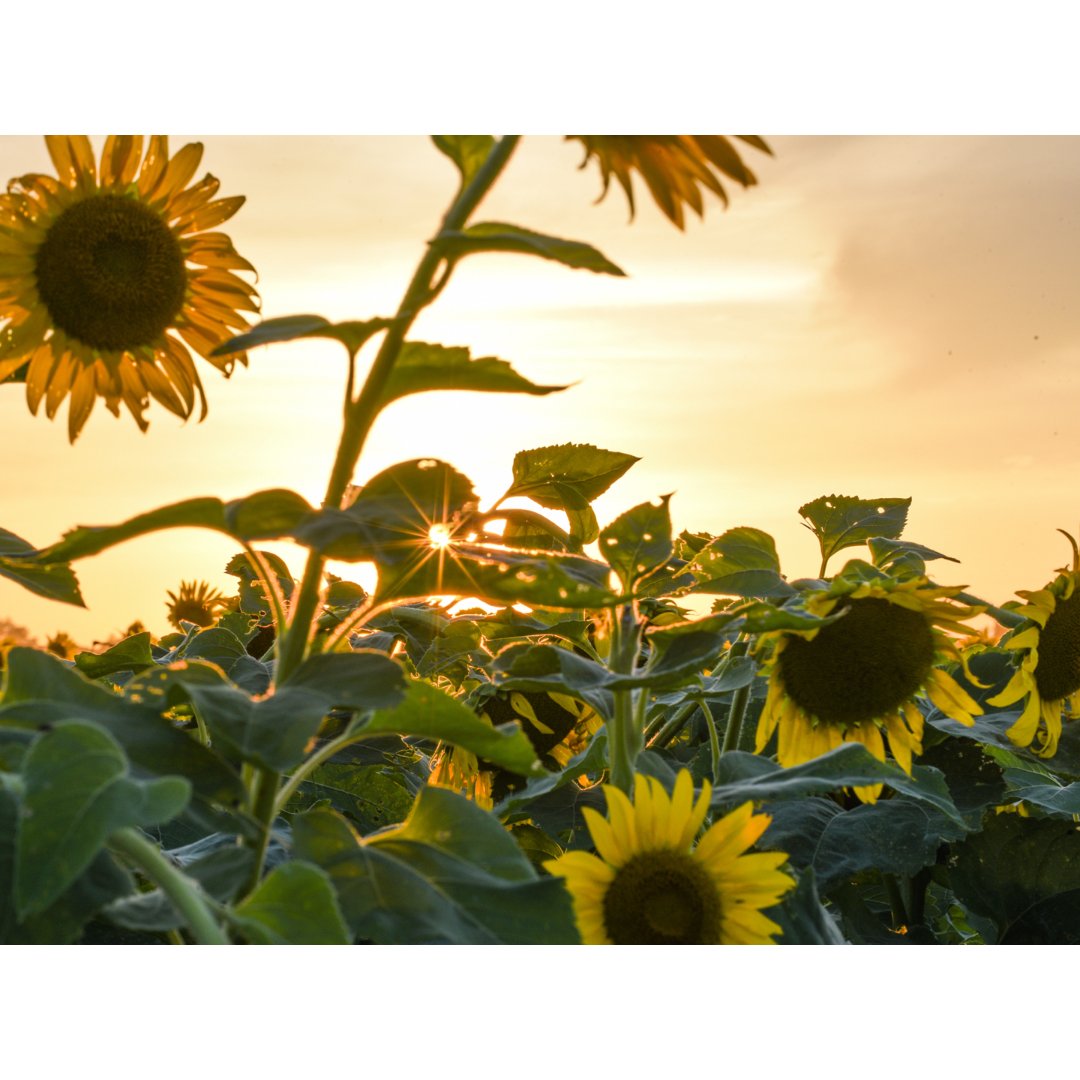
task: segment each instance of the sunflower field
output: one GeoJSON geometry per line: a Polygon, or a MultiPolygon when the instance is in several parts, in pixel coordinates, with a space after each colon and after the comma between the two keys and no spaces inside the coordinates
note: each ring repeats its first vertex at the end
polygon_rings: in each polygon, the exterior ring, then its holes
{"type": "MultiPolygon", "coordinates": [[[[582,442],[527,446],[505,463],[506,493],[487,506],[453,463],[423,457],[396,463],[360,486],[352,483],[374,421],[390,402],[429,391],[551,395],[566,387],[532,383],[504,360],[414,338],[412,328],[465,259],[510,252],[616,278],[623,271],[592,245],[485,218],[480,209],[517,148],[519,136],[434,136],[432,149],[454,165],[459,183],[394,310],[335,323],[314,314],[261,318],[253,266],[220,230],[245,201],[199,171],[202,145],[171,148],[166,138],[49,136],[53,173],[18,176],[0,197],[0,378],[3,406],[66,419],[69,440],[77,441],[98,402],[144,429],[155,405],[185,419],[207,413],[203,374],[229,374],[255,350],[310,337],[339,343],[345,387],[341,435],[320,506],[279,487],[228,501],[209,495],[151,509],[116,524],[76,527],[45,548],[0,528],[0,576],[58,604],[83,605],[75,564],[157,530],[201,528],[231,538],[233,594],[185,579],[168,596],[173,632],[158,638],[137,624],[107,647],[83,651],[59,637],[44,649],[5,639],[0,707],[0,944],[1080,944],[1080,724],[1071,723],[1080,681],[1080,549],[1066,532],[1068,563],[1007,602],[972,595],[954,581],[951,558],[905,534],[910,498],[811,492],[796,512],[821,547],[815,578],[786,577],[770,534],[743,524],[717,535],[674,528],[666,494],[601,523],[593,506],[639,459],[582,442]],[[375,567],[373,589],[327,572],[328,560],[375,567]],[[259,545],[295,544],[302,573],[259,545]]],[[[572,136],[608,194],[613,179],[633,210],[644,192],[675,227],[755,180],[752,158],[772,152],[759,136],[572,136]]]]}

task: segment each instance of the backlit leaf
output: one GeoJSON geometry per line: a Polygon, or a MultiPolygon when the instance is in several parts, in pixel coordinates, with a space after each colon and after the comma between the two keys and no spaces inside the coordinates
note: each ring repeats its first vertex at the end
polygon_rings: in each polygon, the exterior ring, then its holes
{"type": "Polygon", "coordinates": [[[589,244],[538,233],[512,224],[497,222],[481,222],[458,231],[444,231],[438,238],[439,247],[453,259],[478,252],[508,252],[528,254],[559,262],[568,267],[619,276],[626,276],[622,270],[589,244]]]}
{"type": "Polygon", "coordinates": [[[513,483],[505,497],[525,496],[550,509],[583,509],[605,491],[640,459],[631,455],[601,449],[589,444],[563,444],[522,451],[516,454],[513,463],[513,483]]]}

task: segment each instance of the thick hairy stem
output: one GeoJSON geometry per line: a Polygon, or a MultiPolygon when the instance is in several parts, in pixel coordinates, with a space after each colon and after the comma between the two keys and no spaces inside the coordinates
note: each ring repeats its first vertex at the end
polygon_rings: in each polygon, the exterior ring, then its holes
{"type": "MultiPolygon", "coordinates": [[[[633,690],[615,690],[614,695],[614,710],[609,729],[609,743],[608,748],[611,783],[629,795],[636,769],[636,760],[643,746],[643,732],[639,725],[633,690]]],[[[610,663],[611,670],[617,674],[634,675],[639,647],[640,628],[638,620],[636,602],[614,609],[610,663]]]]}

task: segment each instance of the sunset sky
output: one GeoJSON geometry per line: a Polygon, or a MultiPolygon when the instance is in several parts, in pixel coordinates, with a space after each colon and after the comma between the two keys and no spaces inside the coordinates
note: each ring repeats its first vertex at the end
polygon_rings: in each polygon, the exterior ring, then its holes
{"type": "MultiPolygon", "coordinates": [[[[550,136],[527,137],[479,216],[593,243],[628,273],[627,280],[603,277],[520,256],[483,256],[468,260],[410,336],[500,357],[538,383],[578,383],[551,397],[433,394],[397,401],[380,417],[359,467],[358,483],[400,459],[442,457],[470,476],[487,502],[504,492],[516,450],[564,442],[588,442],[643,459],[596,504],[601,524],[643,500],[671,492],[674,527],[719,532],[749,524],[773,533],[788,577],[817,573],[816,542],[801,525],[796,508],[823,493],[914,498],[906,536],[962,560],[934,566],[940,584],[960,584],[996,603],[1044,584],[1067,559],[1068,545],[1054,529],[1080,529],[1079,440],[1070,421],[1080,394],[1080,209],[1080,137],[788,137],[767,135],[776,157],[745,151],[761,183],[747,192],[733,185],[727,212],[716,200],[680,234],[655,208],[641,186],[634,222],[617,187],[597,206],[600,181],[594,164],[579,172],[581,147],[550,136]]],[[[115,421],[100,404],[75,447],[68,446],[66,424],[29,416],[22,386],[0,386],[0,411],[7,454],[0,525],[42,547],[76,524],[108,524],[198,494],[231,498],[269,487],[289,487],[318,503],[337,441],[346,357],[339,345],[321,340],[259,348],[228,383],[202,363],[210,416],[184,424],[155,404],[145,436],[126,415],[115,421]]],[[[224,229],[258,270],[265,317],[314,312],[335,320],[390,314],[456,186],[454,167],[422,137],[207,137],[203,168],[222,179],[222,195],[246,194],[248,202],[224,229]]],[[[42,637],[65,628],[81,645],[110,636],[137,618],[165,633],[165,591],[194,578],[234,591],[222,568],[237,547],[223,536],[188,529],[138,539],[77,565],[88,611],[40,599],[0,579],[0,613],[42,637]]],[[[6,137],[0,140],[2,177],[53,170],[40,138],[6,137]]],[[[268,545],[299,571],[303,553],[286,545],[268,545]]],[[[173,136],[172,150],[199,136],[173,136]]]]}

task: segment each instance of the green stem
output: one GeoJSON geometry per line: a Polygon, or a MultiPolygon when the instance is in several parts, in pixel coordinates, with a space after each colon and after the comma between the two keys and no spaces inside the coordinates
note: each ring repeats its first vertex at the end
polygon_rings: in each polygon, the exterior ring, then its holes
{"type": "Polygon", "coordinates": [[[650,748],[663,749],[675,738],[684,727],[698,707],[698,701],[687,701],[665,722],[661,716],[651,725],[653,732],[645,732],[649,736],[648,743],[650,748]]]}
{"type": "Polygon", "coordinates": [[[109,840],[109,846],[135,864],[143,874],[161,888],[185,920],[196,942],[207,945],[226,945],[230,942],[207,905],[198,885],[186,876],[168,860],[159,848],[134,828],[124,828],[112,834],[109,840]]]}
{"type": "Polygon", "coordinates": [[[902,926],[907,926],[910,921],[896,877],[892,874],[884,873],[882,876],[889,901],[893,920],[893,928],[898,929],[902,926]]]}
{"type": "Polygon", "coordinates": [[[255,857],[248,883],[244,891],[245,895],[257,887],[261,879],[273,823],[276,817],[277,795],[281,774],[276,771],[260,767],[256,773],[253,798],[253,814],[260,827],[259,835],[255,845],[255,857]]]}
{"type": "Polygon", "coordinates": [[[703,697],[700,704],[708,727],[711,756],[711,768],[713,783],[718,784],[720,759],[722,754],[716,721],[711,709],[708,704],[707,700],[703,697]]]}
{"type": "Polygon", "coordinates": [[[728,753],[738,747],[741,734],[742,726],[750,696],[750,686],[745,686],[738,689],[734,692],[728,718],[721,755],[728,753]]]}
{"type": "MultiPolygon", "coordinates": [[[[454,264],[445,257],[441,237],[460,229],[500,175],[521,137],[505,136],[497,142],[471,181],[461,189],[443,219],[440,230],[419,262],[355,401],[347,392],[342,431],[322,505],[326,508],[339,509],[371,428],[384,402],[384,391],[407,334],[419,313],[446,284],[454,264]]],[[[313,548],[309,553],[302,578],[295,594],[287,623],[280,635],[274,675],[275,688],[283,685],[301,664],[307,652],[320,599],[324,557],[313,548]]],[[[251,889],[259,883],[276,808],[280,773],[260,768],[254,810],[262,827],[251,879],[251,889]]]]}
{"type": "MultiPolygon", "coordinates": [[[[631,790],[636,769],[636,760],[643,746],[643,733],[637,723],[634,690],[617,690],[613,692],[614,702],[608,749],[612,785],[629,794],[631,790]]],[[[610,670],[616,674],[633,675],[638,654],[640,629],[635,602],[614,609],[610,661],[610,670]]]]}
{"type": "MultiPolygon", "coordinates": [[[[324,508],[338,508],[352,476],[370,429],[381,407],[384,390],[407,333],[421,310],[434,299],[433,280],[441,265],[444,271],[438,287],[444,285],[449,273],[439,240],[441,235],[461,229],[502,171],[521,136],[505,136],[493,148],[473,179],[459,194],[445,216],[439,233],[429,245],[415,272],[369,371],[359,396],[347,406],[344,426],[323,503],[324,508]]],[[[277,664],[276,683],[284,682],[303,659],[318,601],[324,559],[313,549],[309,555],[277,664]]]]}

